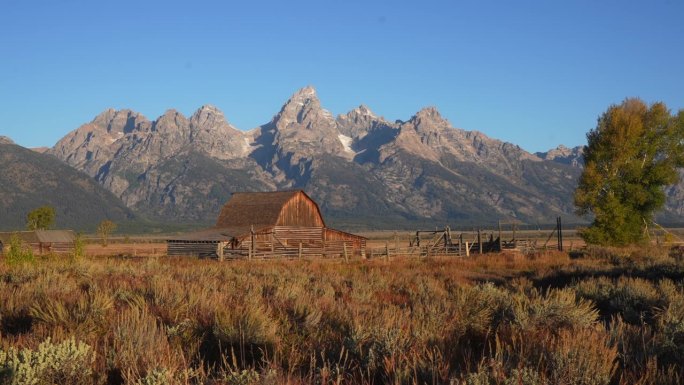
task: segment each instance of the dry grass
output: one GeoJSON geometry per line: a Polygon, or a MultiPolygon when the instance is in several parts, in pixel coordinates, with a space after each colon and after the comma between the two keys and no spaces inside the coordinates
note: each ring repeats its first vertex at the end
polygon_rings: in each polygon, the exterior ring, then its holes
{"type": "MultiPolygon", "coordinates": [[[[616,257],[615,250],[590,258],[571,259],[566,253],[545,253],[526,257],[502,254],[467,258],[403,258],[345,263],[339,260],[284,260],[224,262],[175,258],[121,259],[116,258],[42,259],[32,264],[0,265],[0,377],[12,384],[10,369],[19,365],[6,351],[39,352],[63,341],[75,341],[87,352],[94,352],[85,370],[71,380],[104,384],[500,384],[596,384],[675,383],[684,375],[681,363],[684,359],[684,265],[680,260],[658,253],[631,251],[631,258],[616,257]]],[[[69,383],[67,371],[39,373],[37,383],[69,383]]]]}

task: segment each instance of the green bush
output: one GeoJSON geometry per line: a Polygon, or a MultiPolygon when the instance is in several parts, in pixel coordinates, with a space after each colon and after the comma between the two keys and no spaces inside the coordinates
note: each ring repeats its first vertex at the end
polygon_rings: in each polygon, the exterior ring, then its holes
{"type": "Polygon", "coordinates": [[[15,266],[35,262],[35,258],[33,252],[30,247],[24,244],[23,243],[18,235],[19,234],[13,234],[10,238],[9,244],[7,248],[7,252],[5,254],[5,259],[6,263],[10,266],[15,266]]]}

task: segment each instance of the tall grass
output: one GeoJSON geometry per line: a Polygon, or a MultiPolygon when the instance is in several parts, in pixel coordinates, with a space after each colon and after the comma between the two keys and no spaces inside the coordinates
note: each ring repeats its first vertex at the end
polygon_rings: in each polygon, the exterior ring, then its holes
{"type": "Polygon", "coordinates": [[[565,254],[553,253],[524,258],[499,256],[464,259],[402,259],[387,261],[279,260],[220,262],[173,258],[139,260],[47,258],[32,264],[0,264],[0,359],[0,370],[6,381],[17,381],[17,352],[37,352],[49,345],[73,344],[91,352],[78,359],[86,375],[76,381],[105,384],[597,384],[674,383],[683,377],[684,345],[684,294],[681,280],[651,277],[654,268],[681,269],[680,261],[670,258],[618,264],[605,257],[572,259],[565,254]]]}

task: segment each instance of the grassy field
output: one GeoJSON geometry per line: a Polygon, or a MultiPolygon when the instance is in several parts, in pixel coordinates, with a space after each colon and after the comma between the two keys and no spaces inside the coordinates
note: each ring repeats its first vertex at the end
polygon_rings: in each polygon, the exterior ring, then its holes
{"type": "Polygon", "coordinates": [[[367,261],[307,260],[235,261],[220,263],[209,260],[163,258],[49,258],[0,262],[0,384],[514,384],[676,384],[684,382],[684,263],[681,253],[655,248],[626,250],[592,249],[582,254],[552,252],[525,256],[506,254],[458,258],[399,258],[367,261]]]}

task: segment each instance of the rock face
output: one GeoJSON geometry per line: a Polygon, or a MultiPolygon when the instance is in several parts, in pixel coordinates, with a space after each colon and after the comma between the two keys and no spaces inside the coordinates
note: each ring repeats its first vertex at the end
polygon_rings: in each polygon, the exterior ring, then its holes
{"type": "Polygon", "coordinates": [[[9,137],[5,136],[0,136],[0,144],[14,144],[14,143],[9,137]]]}
{"type": "Polygon", "coordinates": [[[121,199],[126,205],[156,219],[167,220],[178,218],[192,222],[210,222],[208,212],[217,211],[229,197],[232,190],[273,189],[274,185],[265,177],[256,163],[247,156],[252,149],[248,137],[228,123],[223,114],[215,107],[207,105],[200,108],[189,119],[174,110],[169,110],[155,121],[150,121],[140,114],[127,110],[106,110],[92,121],[71,132],[57,143],[49,152],[75,168],[84,171],[121,199]]]}
{"type": "Polygon", "coordinates": [[[109,219],[123,225],[128,221],[136,219],[132,211],[128,208],[116,197],[87,175],[72,168],[49,155],[41,154],[13,144],[0,144],[0,207],[0,230],[16,230],[25,228],[26,216],[28,212],[40,206],[47,205],[56,208],[56,227],[93,231],[99,222],[105,219],[109,219]]]}
{"type": "Polygon", "coordinates": [[[579,146],[571,148],[561,145],[556,148],[548,151],[549,152],[539,152],[535,154],[542,159],[549,160],[573,166],[574,167],[583,167],[583,158],[584,146],[579,146]]]}
{"type": "Polygon", "coordinates": [[[157,220],[210,223],[233,191],[261,191],[302,188],[318,201],[330,224],[347,226],[362,225],[378,228],[424,225],[493,223],[501,219],[514,219],[537,223],[552,223],[555,215],[564,215],[567,222],[580,220],[573,215],[572,196],[581,168],[581,149],[558,148],[547,153],[531,154],[513,144],[490,138],[479,132],[456,129],[433,107],[422,109],[407,121],[388,122],[363,105],[335,118],[323,108],[313,87],[305,87],[294,94],[268,123],[246,132],[236,130],[214,106],[203,106],[189,118],[172,109],[153,122],[134,112],[108,110],[63,138],[49,152],[94,178],[129,206],[157,220]]]}

